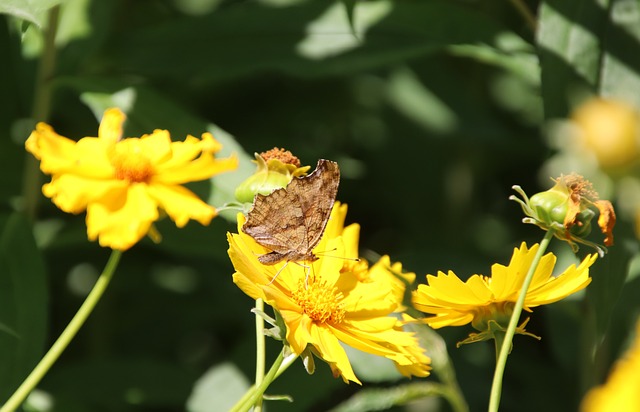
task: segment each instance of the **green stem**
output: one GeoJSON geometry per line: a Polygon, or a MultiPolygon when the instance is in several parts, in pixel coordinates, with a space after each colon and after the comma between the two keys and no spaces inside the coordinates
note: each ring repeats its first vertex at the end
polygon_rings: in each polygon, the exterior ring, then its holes
{"type": "Polygon", "coordinates": [[[524,19],[530,29],[534,32],[537,30],[537,21],[535,16],[524,2],[523,0],[510,0],[513,5],[516,9],[521,15],[524,19]]]}
{"type": "Polygon", "coordinates": [[[501,344],[496,341],[496,345],[500,345],[498,358],[496,362],[496,367],[493,380],[490,399],[489,412],[497,412],[500,401],[503,377],[507,358],[511,348],[512,342],[523,307],[527,291],[532,280],[536,269],[551,240],[554,235],[554,231],[547,231],[541,243],[528,271],[519,293],[518,299],[513,310],[507,330],[504,336],[504,340],[501,344]]]}
{"type": "MultiPolygon", "coordinates": [[[[264,379],[265,369],[265,343],[264,324],[264,320],[261,314],[264,310],[264,301],[260,298],[258,298],[255,305],[256,309],[255,321],[256,337],[256,363],[255,386],[259,387],[264,379]]],[[[260,397],[255,404],[254,412],[262,412],[262,398],[260,397]]]]}
{"type": "Polygon", "coordinates": [[[456,380],[452,382],[447,382],[447,389],[444,394],[454,412],[469,412],[469,408],[458,384],[456,380]]]}
{"type": "Polygon", "coordinates": [[[453,412],[469,412],[469,408],[458,383],[453,365],[448,355],[445,350],[444,357],[443,355],[444,361],[432,365],[436,374],[446,388],[443,394],[449,403],[453,412]]]}
{"type": "MultiPolygon", "coordinates": [[[[60,9],[59,5],[49,9],[47,27],[44,32],[44,44],[35,81],[34,99],[31,116],[34,121],[47,121],[50,114],[52,90],[52,80],[54,75],[55,69],[56,52],[55,41],[59,19],[60,9]]],[[[24,164],[22,189],[24,210],[25,216],[32,221],[34,220],[38,200],[40,196],[40,185],[41,187],[39,168],[39,162],[34,156],[27,156],[24,164]]]]}
{"type": "Polygon", "coordinates": [[[113,275],[123,252],[113,250],[104,270],[96,282],[93,288],[75,315],[50,349],[4,405],[0,408],[0,412],[10,412],[15,411],[46,374],[66,348],[77,333],[93,310],[103,294],[113,275]]]}
{"type": "Polygon", "coordinates": [[[264,393],[269,386],[282,372],[280,369],[284,359],[284,349],[279,354],[269,371],[264,377],[260,385],[253,385],[229,412],[246,412],[259,401],[260,401],[264,393]]]}

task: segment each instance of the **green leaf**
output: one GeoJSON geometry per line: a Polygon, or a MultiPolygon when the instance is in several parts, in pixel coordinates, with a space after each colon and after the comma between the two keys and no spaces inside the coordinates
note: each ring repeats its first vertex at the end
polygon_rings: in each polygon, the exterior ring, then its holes
{"type": "Polygon", "coordinates": [[[345,349],[349,359],[355,372],[359,379],[369,382],[383,382],[398,381],[402,376],[392,361],[384,357],[363,352],[346,346],[345,349]]]}
{"type": "Polygon", "coordinates": [[[187,411],[192,412],[210,412],[230,410],[235,404],[244,395],[251,385],[247,379],[235,365],[228,363],[223,363],[208,370],[195,384],[192,392],[187,402],[187,411]]]}
{"type": "Polygon", "coordinates": [[[402,405],[414,400],[442,395],[444,389],[442,385],[434,382],[418,382],[387,388],[362,389],[349,399],[331,410],[334,412],[355,412],[378,411],[386,410],[396,405],[402,405]]]}
{"type": "Polygon", "coordinates": [[[356,36],[355,17],[355,9],[357,4],[357,0],[341,0],[341,1],[344,6],[347,16],[350,28],[351,28],[351,33],[356,36]]]}
{"type": "Polygon", "coordinates": [[[0,399],[5,400],[17,387],[37,363],[43,353],[47,327],[48,292],[44,265],[32,234],[31,227],[21,215],[15,214],[2,220],[2,233],[0,237],[0,324],[13,332],[0,331],[0,395],[0,399]]]}
{"type": "Polygon", "coordinates": [[[487,15],[453,2],[435,0],[411,2],[384,0],[360,2],[353,17],[357,35],[352,33],[347,12],[341,3],[322,1],[308,1],[298,5],[277,8],[265,7],[256,2],[246,2],[197,19],[191,18],[170,21],[123,32],[113,45],[114,70],[165,79],[174,78],[191,87],[200,87],[208,83],[268,70],[276,70],[301,77],[332,76],[404,62],[408,59],[441,51],[443,47],[454,44],[493,44],[498,34],[506,31],[505,27],[487,15]],[[154,60],[163,64],[148,64],[154,60]]]}
{"type": "Polygon", "coordinates": [[[500,33],[496,40],[496,46],[492,46],[485,44],[472,44],[452,45],[448,49],[453,55],[471,58],[481,62],[485,64],[495,66],[515,75],[531,85],[540,87],[540,73],[539,62],[533,47],[518,36],[509,32],[500,33]]]}
{"type": "Polygon", "coordinates": [[[29,21],[39,27],[41,27],[45,24],[47,11],[58,4],[62,3],[62,0],[3,0],[0,4],[0,13],[7,14],[23,20],[29,21]]]}
{"type": "Polygon", "coordinates": [[[545,107],[546,117],[566,117],[574,105],[586,95],[601,95],[623,99],[640,106],[640,3],[632,0],[609,0],[598,2],[591,0],[549,0],[541,4],[540,11],[540,23],[537,38],[540,51],[542,91],[545,107]]]}

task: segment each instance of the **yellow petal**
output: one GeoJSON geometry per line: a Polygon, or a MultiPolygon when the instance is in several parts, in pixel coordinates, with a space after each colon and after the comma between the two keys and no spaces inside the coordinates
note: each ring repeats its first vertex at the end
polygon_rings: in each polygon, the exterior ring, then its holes
{"type": "Polygon", "coordinates": [[[119,250],[126,250],[139,241],[148,231],[152,222],[158,219],[158,211],[156,202],[147,195],[144,185],[139,184],[130,186],[123,204],[121,196],[105,197],[101,203],[91,203],[87,209],[87,226],[89,239],[94,240],[98,238],[101,246],[119,250]]]}
{"type": "Polygon", "coordinates": [[[37,159],[41,160],[41,170],[46,173],[58,173],[67,169],[72,166],[75,160],[75,142],[55,133],[52,127],[42,122],[37,124],[36,129],[30,135],[25,144],[26,150],[33,154],[37,159]]]}
{"type": "Polygon", "coordinates": [[[325,359],[332,365],[332,369],[339,371],[340,374],[345,382],[350,381],[361,384],[354,373],[346,353],[340,344],[336,336],[327,329],[325,328],[313,328],[312,330],[315,347],[320,353],[323,359],[325,359]]]}
{"type": "Polygon", "coordinates": [[[59,176],[54,176],[51,182],[43,186],[43,193],[53,201],[60,209],[68,213],[79,213],[85,210],[90,203],[100,201],[107,195],[114,197],[126,196],[126,192],[129,187],[124,182],[109,180],[98,180],[71,174],[64,174],[59,176]]]}
{"type": "Polygon", "coordinates": [[[122,127],[125,120],[126,120],[126,116],[123,112],[116,108],[111,108],[106,110],[101,121],[98,132],[98,138],[111,144],[113,144],[122,138],[122,127]]]}
{"type": "Polygon", "coordinates": [[[180,185],[169,186],[154,184],[147,185],[147,192],[169,216],[175,222],[177,227],[184,227],[189,220],[192,219],[197,221],[204,225],[208,225],[213,217],[217,214],[215,208],[205,203],[189,190],[180,185]]]}
{"type": "Polygon", "coordinates": [[[192,181],[197,181],[206,179],[223,172],[234,170],[238,167],[238,160],[235,155],[221,159],[216,159],[212,150],[219,149],[220,145],[210,135],[205,133],[202,141],[192,136],[188,136],[187,140],[183,142],[173,142],[171,145],[172,154],[170,158],[165,159],[157,165],[158,175],[156,178],[160,181],[167,184],[179,184],[192,181]]]}

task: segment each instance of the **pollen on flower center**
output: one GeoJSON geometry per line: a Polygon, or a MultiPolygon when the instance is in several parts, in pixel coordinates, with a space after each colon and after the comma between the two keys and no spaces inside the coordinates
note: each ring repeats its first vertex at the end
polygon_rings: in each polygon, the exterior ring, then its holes
{"type": "Polygon", "coordinates": [[[320,323],[330,322],[333,323],[338,323],[342,322],[345,316],[345,311],[340,303],[341,295],[334,287],[329,287],[326,282],[320,281],[315,281],[314,277],[309,277],[307,285],[303,280],[299,284],[297,290],[293,291],[292,296],[293,300],[300,306],[303,312],[313,320],[320,323]]]}
{"type": "Polygon", "coordinates": [[[154,170],[150,161],[142,151],[139,145],[131,144],[127,144],[126,140],[117,144],[113,153],[110,159],[111,163],[115,169],[115,178],[122,180],[126,180],[134,183],[147,182],[150,177],[154,174],[154,170]]]}

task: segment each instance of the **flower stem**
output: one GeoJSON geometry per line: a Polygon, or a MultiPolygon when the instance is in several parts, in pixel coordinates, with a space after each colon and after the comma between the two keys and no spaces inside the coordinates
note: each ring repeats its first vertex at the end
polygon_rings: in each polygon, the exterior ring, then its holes
{"type": "Polygon", "coordinates": [[[50,349],[4,405],[0,408],[0,412],[11,412],[16,410],[24,401],[28,394],[32,391],[45,375],[70,343],[91,313],[103,294],[113,275],[123,252],[113,250],[109,259],[102,273],[96,282],[93,288],[75,315],[50,349]]]}
{"type": "MultiPolygon", "coordinates": [[[[36,121],[47,121],[49,117],[50,113],[52,90],[52,79],[54,75],[56,55],[55,39],[59,20],[60,6],[58,5],[53,7],[49,10],[47,27],[44,32],[44,44],[39,64],[35,85],[34,99],[31,116],[36,121]]],[[[39,163],[37,159],[32,156],[27,156],[25,160],[23,175],[23,185],[22,189],[24,210],[25,216],[30,220],[34,219],[38,201],[40,194],[40,184],[39,163]]]]}
{"type": "Polygon", "coordinates": [[[466,402],[458,384],[455,380],[454,382],[448,382],[446,390],[443,394],[450,404],[451,408],[454,412],[469,412],[469,407],[466,402]]]}
{"type": "Polygon", "coordinates": [[[499,350],[499,355],[497,359],[496,364],[490,397],[489,412],[497,412],[500,401],[503,377],[507,359],[512,346],[512,342],[523,307],[527,291],[532,280],[536,269],[551,240],[555,233],[551,230],[546,232],[545,236],[542,241],[528,271],[519,293],[518,299],[513,310],[506,333],[505,332],[503,343],[496,342],[496,350],[499,350]]]}
{"type": "Polygon", "coordinates": [[[537,28],[537,21],[534,15],[528,7],[523,0],[510,0],[513,5],[516,9],[521,15],[524,19],[527,24],[532,31],[535,32],[537,28]]]}
{"type": "MultiPolygon", "coordinates": [[[[265,369],[265,346],[264,323],[264,318],[260,315],[264,310],[264,302],[260,297],[256,301],[255,330],[256,328],[256,362],[255,383],[255,387],[259,387],[264,379],[265,369]]],[[[262,412],[262,396],[255,402],[254,412],[262,412]]]]}
{"type": "Polygon", "coordinates": [[[229,412],[246,412],[259,402],[268,387],[282,372],[281,368],[284,358],[284,348],[278,356],[260,384],[253,385],[229,412]]]}

